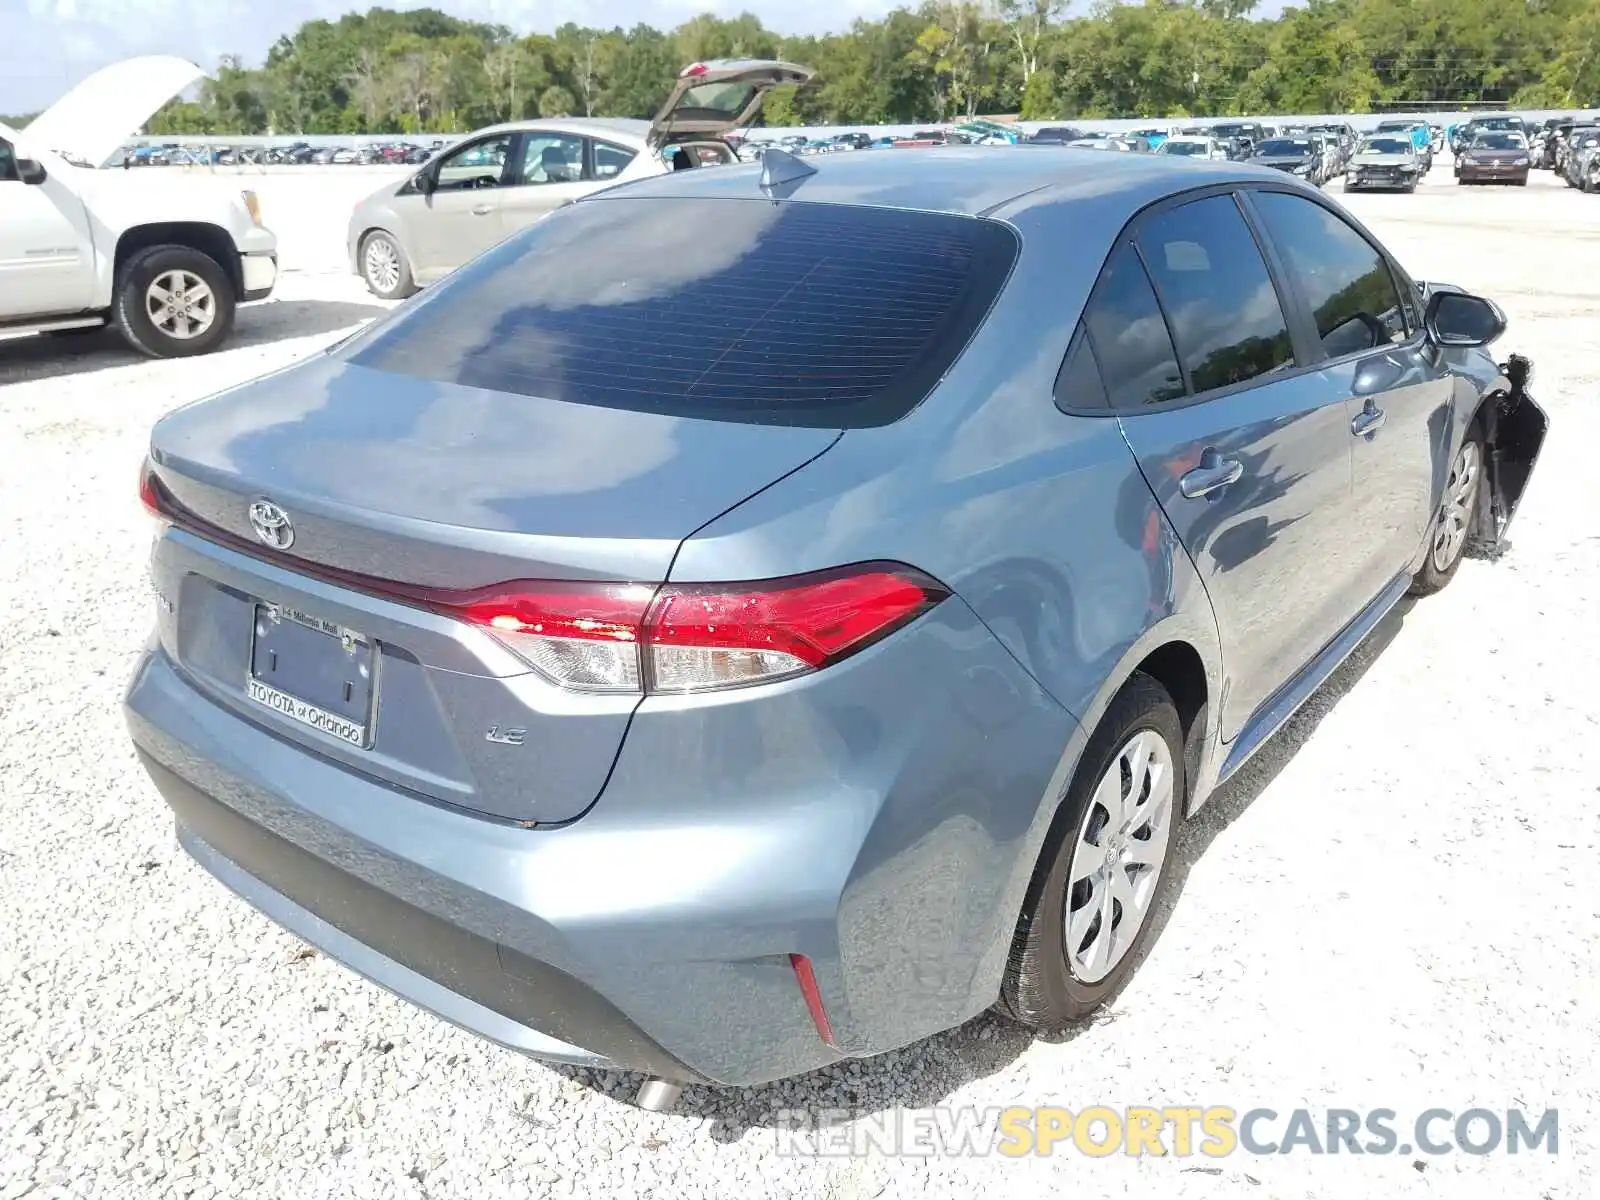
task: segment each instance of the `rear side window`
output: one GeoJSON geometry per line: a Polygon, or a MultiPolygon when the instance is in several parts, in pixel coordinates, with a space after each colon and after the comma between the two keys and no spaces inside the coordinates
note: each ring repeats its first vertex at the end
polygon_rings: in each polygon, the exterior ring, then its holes
{"type": "Polygon", "coordinates": [[[619,175],[632,162],[636,155],[636,151],[597,140],[592,143],[594,163],[594,178],[599,179],[611,179],[619,175]]]}
{"type": "Polygon", "coordinates": [[[1137,239],[1166,311],[1177,346],[1196,394],[1228,387],[1293,365],[1292,342],[1280,301],[1256,243],[1232,195],[1219,195],[1178,206],[1156,216],[1141,228],[1137,239]]]}
{"type": "Polygon", "coordinates": [[[1101,411],[1109,408],[1109,401],[1090,342],[1086,334],[1081,329],[1073,342],[1058,374],[1055,389],[1056,405],[1064,411],[1101,411]]]}
{"type": "Polygon", "coordinates": [[[350,343],[352,361],[378,370],[510,393],[671,415],[774,424],[850,428],[890,424],[919,403],[961,353],[1008,277],[1019,246],[1009,227],[985,219],[893,209],[747,200],[620,198],[578,202],[555,212],[463,269],[370,337],[350,343]]]}
{"type": "Polygon", "coordinates": [[[1111,405],[1117,408],[1136,408],[1168,402],[1184,396],[1186,390],[1169,332],[1149,280],[1136,252],[1125,242],[1114,251],[1098,279],[1085,312],[1085,321],[1111,405]]]}
{"type": "Polygon", "coordinates": [[[1277,192],[1255,192],[1254,203],[1312,310],[1324,352],[1332,358],[1407,339],[1407,314],[1387,261],[1366,238],[1328,209],[1301,197],[1277,192]]]}

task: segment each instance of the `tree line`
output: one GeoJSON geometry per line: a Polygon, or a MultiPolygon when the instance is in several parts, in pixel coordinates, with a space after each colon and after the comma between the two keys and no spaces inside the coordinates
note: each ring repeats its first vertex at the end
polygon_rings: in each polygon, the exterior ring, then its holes
{"type": "Polygon", "coordinates": [[[1255,0],[1099,0],[1082,15],[1069,9],[1070,0],[927,1],[825,36],[790,36],[766,28],[755,16],[698,16],[668,33],[645,25],[604,29],[565,25],[550,35],[530,35],[425,9],[397,12],[381,8],[308,23],[276,42],[259,68],[226,58],[193,101],[172,102],[150,123],[150,133],[413,133],[459,131],[509,119],[577,115],[647,117],[655,113],[681,66],[714,57],[776,57],[808,65],[818,72],[810,86],[774,92],[764,108],[764,123],[822,125],[929,123],[981,113],[1017,113],[1024,119],[1209,116],[1277,112],[1366,112],[1442,105],[1558,108],[1600,106],[1600,0],[1309,0],[1271,20],[1254,16],[1255,0]]]}

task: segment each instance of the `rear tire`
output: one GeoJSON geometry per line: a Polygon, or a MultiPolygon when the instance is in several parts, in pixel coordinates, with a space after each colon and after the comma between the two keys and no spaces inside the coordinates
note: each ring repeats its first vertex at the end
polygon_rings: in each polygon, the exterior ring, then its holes
{"type": "Polygon", "coordinates": [[[408,258],[396,238],[385,230],[375,230],[366,234],[360,243],[358,259],[362,277],[372,294],[384,300],[401,300],[413,295],[417,290],[408,258]]]}
{"type": "Polygon", "coordinates": [[[1137,967],[1171,883],[1171,861],[1187,793],[1183,733],[1178,714],[1167,691],[1151,677],[1137,672],[1115,697],[1089,741],[1048,836],[1016,930],[998,1008],[1026,1026],[1054,1031],[1085,1017],[1111,998],[1137,967]]]}
{"type": "Polygon", "coordinates": [[[223,267],[207,254],[187,246],[171,244],[149,247],[133,255],[120,269],[114,299],[114,322],[133,349],[152,358],[190,357],[209,353],[225,340],[233,327],[236,311],[236,295],[232,281],[223,267]]]}
{"type": "Polygon", "coordinates": [[[1475,426],[1469,430],[1451,465],[1440,506],[1430,527],[1425,562],[1413,579],[1408,593],[1414,596],[1427,596],[1442,590],[1453,578],[1465,554],[1484,476],[1484,449],[1481,435],[1475,426]]]}

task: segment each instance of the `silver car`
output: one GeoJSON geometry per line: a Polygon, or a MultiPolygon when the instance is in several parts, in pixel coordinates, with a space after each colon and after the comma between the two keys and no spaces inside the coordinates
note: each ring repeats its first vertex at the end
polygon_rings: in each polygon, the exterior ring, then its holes
{"type": "Polygon", "coordinates": [[[1346,191],[1378,189],[1414,192],[1423,172],[1421,160],[1411,139],[1403,134],[1375,134],[1364,139],[1350,161],[1344,185],[1346,191]]]}
{"type": "Polygon", "coordinates": [[[353,269],[381,299],[399,299],[440,278],[556,208],[600,189],[680,169],[737,162],[737,156],[723,137],[753,120],[767,92],[780,85],[803,85],[814,74],[809,68],[774,60],[723,60],[688,65],[654,120],[595,118],[541,119],[504,124],[477,131],[439,155],[400,184],[387,184],[358,205],[349,221],[348,249],[353,269]]]}

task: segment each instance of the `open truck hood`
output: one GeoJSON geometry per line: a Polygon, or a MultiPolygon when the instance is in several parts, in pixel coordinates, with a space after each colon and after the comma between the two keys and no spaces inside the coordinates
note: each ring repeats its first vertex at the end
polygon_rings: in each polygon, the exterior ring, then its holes
{"type": "Polygon", "coordinates": [[[143,56],[116,62],[90,75],[33,120],[24,130],[14,132],[0,127],[0,131],[22,149],[23,156],[36,157],[41,153],[68,154],[97,167],[103,165],[124,141],[166,103],[205,76],[205,72],[192,62],[172,56],[143,56]]]}
{"type": "Polygon", "coordinates": [[[815,73],[810,68],[776,60],[742,59],[694,63],[682,69],[673,90],[652,121],[647,142],[656,148],[687,135],[720,137],[748,124],[757,115],[766,94],[777,86],[806,84],[815,73]]]}

